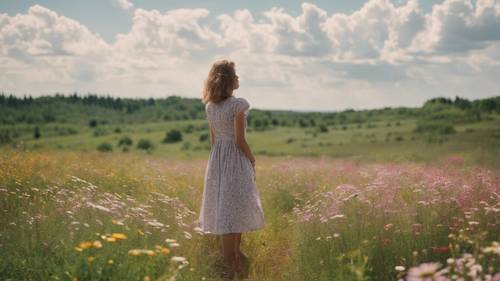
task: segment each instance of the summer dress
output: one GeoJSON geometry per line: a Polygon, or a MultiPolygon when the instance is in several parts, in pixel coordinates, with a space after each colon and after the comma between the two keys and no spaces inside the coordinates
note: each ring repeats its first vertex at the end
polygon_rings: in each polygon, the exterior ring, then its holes
{"type": "Polygon", "coordinates": [[[234,124],[235,114],[239,111],[245,109],[245,132],[246,132],[249,104],[244,98],[231,96],[217,104],[210,102],[205,105],[207,119],[214,132],[214,138],[205,172],[203,196],[199,219],[199,223],[203,232],[215,234],[240,233],[264,228],[264,217],[259,192],[256,186],[255,175],[251,162],[237,144],[235,139],[234,124]]]}

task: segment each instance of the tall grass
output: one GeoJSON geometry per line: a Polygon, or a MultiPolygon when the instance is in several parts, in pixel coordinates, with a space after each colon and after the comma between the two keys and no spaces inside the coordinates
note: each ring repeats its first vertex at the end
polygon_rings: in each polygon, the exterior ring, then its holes
{"type": "MultiPolygon", "coordinates": [[[[485,280],[499,271],[499,254],[500,171],[477,166],[469,166],[459,157],[446,158],[429,165],[408,162],[367,164],[327,158],[271,157],[259,156],[257,167],[257,183],[265,212],[266,228],[243,235],[242,249],[250,257],[250,280],[395,280],[402,278],[409,280],[424,280],[424,276],[468,276],[466,280],[485,280]]],[[[219,237],[203,235],[196,226],[203,188],[203,178],[206,160],[173,160],[151,155],[80,152],[3,150],[0,160],[0,280],[217,280],[217,266],[221,259],[219,237]]]]}

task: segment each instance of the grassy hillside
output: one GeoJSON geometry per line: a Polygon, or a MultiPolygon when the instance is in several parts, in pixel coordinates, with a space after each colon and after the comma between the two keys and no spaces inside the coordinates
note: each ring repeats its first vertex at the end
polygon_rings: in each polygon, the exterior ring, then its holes
{"type": "MultiPolygon", "coordinates": [[[[255,154],[275,156],[315,156],[348,157],[365,161],[428,161],[449,155],[459,155],[469,162],[497,166],[500,155],[500,97],[471,101],[456,97],[455,100],[440,98],[429,100],[420,108],[390,108],[358,111],[346,110],[339,112],[309,112],[275,111],[252,109],[248,117],[248,141],[255,154]]],[[[50,97],[30,98],[17,98],[0,95],[0,141],[2,149],[17,147],[29,149],[47,149],[88,151],[97,150],[114,153],[146,153],[175,158],[205,158],[210,148],[208,129],[203,105],[199,99],[189,99],[172,96],[165,99],[125,99],[91,96],[83,97],[73,96],[67,97],[58,95],[50,97]]]]}

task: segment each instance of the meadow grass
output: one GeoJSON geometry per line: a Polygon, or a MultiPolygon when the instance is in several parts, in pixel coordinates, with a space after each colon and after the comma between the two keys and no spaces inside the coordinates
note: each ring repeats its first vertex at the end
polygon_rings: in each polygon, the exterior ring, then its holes
{"type": "MultiPolygon", "coordinates": [[[[419,276],[469,276],[467,280],[484,280],[499,271],[499,254],[500,170],[485,166],[471,165],[460,156],[437,158],[430,164],[407,161],[370,163],[353,159],[335,159],[328,157],[270,157],[263,155],[257,157],[257,183],[265,213],[266,228],[243,235],[242,249],[250,258],[250,280],[396,280],[400,278],[420,281],[419,276]]],[[[2,280],[217,280],[216,268],[221,259],[219,237],[201,233],[196,224],[203,188],[203,177],[207,159],[184,159],[135,153],[112,153],[47,150],[28,151],[4,149],[0,157],[0,275],[2,280]]]]}

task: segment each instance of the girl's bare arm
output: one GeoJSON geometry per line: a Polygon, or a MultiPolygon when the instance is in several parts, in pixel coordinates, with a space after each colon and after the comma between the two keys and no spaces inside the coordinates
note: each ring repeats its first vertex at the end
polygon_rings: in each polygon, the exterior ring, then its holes
{"type": "Polygon", "coordinates": [[[253,166],[255,166],[255,158],[252,153],[250,148],[247,143],[245,136],[245,117],[244,110],[240,110],[242,111],[237,112],[235,116],[234,124],[235,126],[235,134],[236,142],[237,144],[244,153],[250,160],[253,166]]]}

